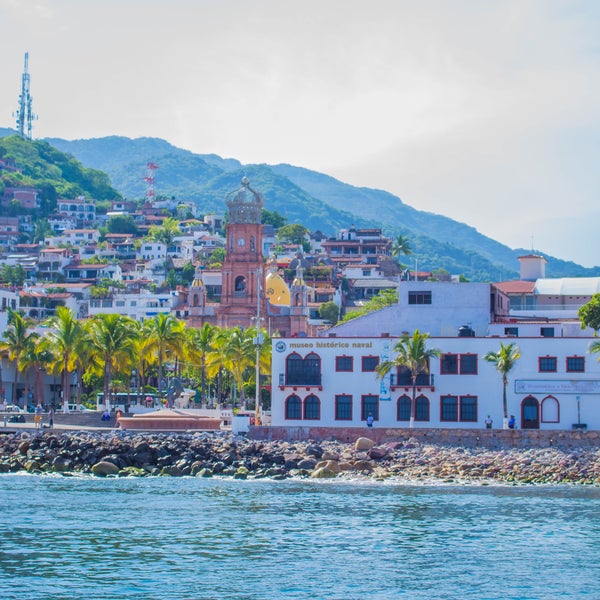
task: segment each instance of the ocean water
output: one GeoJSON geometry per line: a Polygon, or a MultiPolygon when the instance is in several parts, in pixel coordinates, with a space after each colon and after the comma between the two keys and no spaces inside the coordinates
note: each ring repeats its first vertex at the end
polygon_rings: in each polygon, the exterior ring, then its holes
{"type": "Polygon", "coordinates": [[[80,477],[0,475],[0,598],[15,599],[281,599],[517,599],[600,598],[600,489],[566,486],[434,486],[322,481],[247,481],[187,478],[103,479],[80,477]]]}

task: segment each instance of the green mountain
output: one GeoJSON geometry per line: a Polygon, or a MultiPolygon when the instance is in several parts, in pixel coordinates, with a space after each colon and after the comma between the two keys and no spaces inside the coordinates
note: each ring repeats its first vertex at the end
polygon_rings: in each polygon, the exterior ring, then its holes
{"type": "Polygon", "coordinates": [[[42,202],[42,212],[46,214],[54,209],[57,197],[72,198],[82,195],[99,200],[111,200],[120,198],[119,192],[112,187],[108,175],[100,170],[85,167],[75,158],[58,150],[48,142],[39,140],[34,141],[21,139],[17,134],[0,138],[0,159],[11,159],[19,171],[0,170],[0,195],[6,187],[21,186],[28,186],[40,189],[40,195],[42,202]]]}
{"type": "MultiPolygon", "coordinates": [[[[107,173],[114,186],[126,198],[140,198],[144,196],[146,167],[149,160],[159,165],[155,175],[156,194],[195,202],[202,212],[225,212],[225,195],[238,188],[243,175],[249,178],[252,186],[264,195],[266,209],[280,213],[291,223],[301,223],[313,231],[319,230],[328,235],[333,235],[342,227],[380,227],[386,235],[395,236],[401,233],[409,238],[415,256],[404,258],[405,262],[414,267],[416,257],[419,270],[445,269],[453,273],[459,273],[474,281],[496,281],[518,277],[518,255],[529,252],[522,249],[512,249],[478,232],[475,228],[440,215],[414,209],[386,191],[352,186],[320,173],[291,165],[244,165],[234,159],[225,159],[213,154],[196,154],[176,147],[161,139],[110,136],[105,138],[69,141],[57,138],[45,140],[54,147],[77,158],[84,164],[107,173]]],[[[549,276],[600,276],[600,266],[591,269],[547,255],[549,276]]]]}

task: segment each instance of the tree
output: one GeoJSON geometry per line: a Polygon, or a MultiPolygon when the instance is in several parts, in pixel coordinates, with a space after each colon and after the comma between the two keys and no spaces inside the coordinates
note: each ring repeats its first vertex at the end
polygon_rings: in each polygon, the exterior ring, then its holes
{"type": "MultiPolygon", "coordinates": [[[[17,398],[18,376],[26,367],[25,358],[32,352],[38,338],[39,337],[37,333],[30,331],[34,324],[33,320],[27,318],[21,313],[8,307],[8,326],[3,336],[4,341],[0,341],[0,352],[5,352],[9,360],[14,362],[15,368],[15,380],[13,388],[13,396],[12,403],[16,404],[17,398]]],[[[23,398],[23,408],[26,409],[27,403],[25,395],[23,398]]]]}
{"type": "Polygon", "coordinates": [[[322,319],[329,322],[334,325],[337,323],[339,314],[339,309],[338,305],[334,302],[329,301],[322,304],[319,308],[319,314],[322,319]]]}
{"type": "Polygon", "coordinates": [[[199,361],[201,368],[201,396],[202,402],[206,402],[206,369],[207,357],[209,353],[213,348],[213,338],[215,334],[216,328],[208,323],[205,323],[201,329],[191,328],[187,330],[187,339],[188,337],[187,349],[188,355],[192,361],[199,361]]]}
{"type": "Polygon", "coordinates": [[[181,234],[181,230],[179,228],[179,220],[169,217],[163,220],[162,226],[151,226],[149,232],[149,236],[153,241],[165,244],[167,250],[172,245],[174,238],[181,234]]]}
{"type": "Polygon", "coordinates": [[[426,343],[430,336],[428,333],[422,333],[416,328],[411,338],[408,334],[404,334],[400,340],[394,347],[394,351],[396,355],[394,359],[384,361],[377,366],[377,374],[379,378],[383,378],[389,373],[392,368],[402,367],[407,368],[410,374],[412,385],[412,391],[409,427],[413,429],[416,411],[416,384],[418,376],[423,373],[429,373],[429,364],[431,359],[439,357],[442,352],[438,349],[426,349],[426,343]]]}
{"type": "Polygon", "coordinates": [[[412,254],[412,249],[409,241],[407,237],[401,234],[399,234],[393,242],[391,251],[392,255],[398,259],[401,255],[407,256],[412,254]]]}
{"type": "Polygon", "coordinates": [[[33,242],[43,242],[46,237],[51,236],[54,232],[51,227],[48,220],[44,218],[38,219],[35,223],[33,237],[33,242]]]}
{"type": "Polygon", "coordinates": [[[56,366],[55,371],[62,376],[63,402],[63,411],[68,413],[68,406],[70,398],[70,386],[71,374],[75,369],[75,354],[82,332],[82,328],[73,311],[67,307],[59,306],[56,311],[56,315],[45,321],[49,329],[44,338],[43,345],[52,355],[56,366]]]}
{"type": "Polygon", "coordinates": [[[113,215],[108,220],[106,224],[107,232],[115,234],[130,234],[135,235],[138,231],[136,223],[131,215],[113,215]]]}
{"type": "Polygon", "coordinates": [[[192,262],[190,261],[183,266],[181,274],[181,280],[184,285],[189,285],[194,281],[195,275],[196,270],[192,262]]]}
{"type": "Polygon", "coordinates": [[[500,341],[500,348],[497,352],[491,351],[484,356],[485,360],[495,365],[496,369],[502,378],[503,388],[503,428],[507,429],[508,423],[507,393],[506,392],[508,381],[508,375],[520,357],[520,349],[513,343],[505,345],[500,341]]]}
{"type": "Polygon", "coordinates": [[[279,228],[277,232],[277,239],[283,242],[294,244],[301,245],[306,241],[305,237],[310,231],[304,226],[300,224],[288,224],[279,228]]]}
{"type": "Polygon", "coordinates": [[[581,322],[581,328],[584,329],[587,327],[593,328],[595,336],[600,328],[600,293],[595,293],[588,302],[579,308],[578,315],[581,322]]]}
{"type": "Polygon", "coordinates": [[[275,210],[271,212],[263,208],[262,211],[261,220],[262,224],[269,224],[273,226],[273,228],[277,230],[286,224],[287,219],[275,210]]]}
{"type": "Polygon", "coordinates": [[[177,319],[172,315],[168,313],[159,313],[151,319],[144,322],[142,334],[147,337],[149,342],[148,349],[156,355],[158,366],[158,379],[159,389],[163,381],[163,371],[164,363],[170,358],[174,359],[182,353],[185,339],[185,326],[184,322],[177,319]]]}
{"type": "Polygon", "coordinates": [[[106,409],[110,409],[109,394],[114,373],[124,369],[131,360],[133,355],[133,346],[136,330],[131,318],[112,313],[114,314],[102,314],[94,316],[90,322],[89,331],[91,344],[97,353],[103,368],[104,386],[104,401],[106,409]]]}
{"type": "Polygon", "coordinates": [[[247,369],[255,364],[256,348],[253,341],[255,334],[255,330],[251,329],[242,330],[239,326],[228,331],[224,350],[225,366],[232,375],[240,395],[240,403],[243,404],[245,399],[244,388],[244,374],[247,369]]]}
{"type": "MultiPolygon", "coordinates": [[[[592,343],[589,349],[589,352],[593,354],[600,354],[600,341],[594,341],[596,342],[592,343]]],[[[600,357],[599,355],[598,360],[600,363],[600,357]]]]}

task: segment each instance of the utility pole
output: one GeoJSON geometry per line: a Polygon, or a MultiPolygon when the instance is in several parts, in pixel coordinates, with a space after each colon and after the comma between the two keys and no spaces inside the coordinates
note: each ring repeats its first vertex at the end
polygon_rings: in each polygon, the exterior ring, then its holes
{"type": "Polygon", "coordinates": [[[259,425],[260,417],[260,354],[261,348],[264,338],[260,328],[261,318],[260,314],[261,296],[261,270],[259,266],[257,270],[257,314],[255,318],[256,320],[256,336],[253,341],[254,341],[256,348],[256,355],[255,376],[256,380],[255,389],[255,426],[259,425]]]}
{"type": "Polygon", "coordinates": [[[19,135],[24,139],[32,139],[32,121],[38,117],[32,112],[32,98],[30,92],[30,76],[28,70],[28,63],[29,55],[26,51],[24,61],[24,71],[22,75],[21,92],[19,99],[19,106],[17,110],[13,115],[16,119],[17,130],[19,135]]]}

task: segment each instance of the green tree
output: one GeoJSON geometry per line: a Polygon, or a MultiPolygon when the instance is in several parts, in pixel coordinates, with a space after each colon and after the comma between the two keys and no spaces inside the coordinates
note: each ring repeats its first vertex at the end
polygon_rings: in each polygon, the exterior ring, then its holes
{"type": "Polygon", "coordinates": [[[322,319],[329,322],[334,325],[337,323],[339,314],[339,309],[338,305],[334,302],[329,301],[322,304],[319,308],[319,314],[322,319]]]}
{"type": "Polygon", "coordinates": [[[306,240],[305,236],[309,233],[309,230],[304,226],[300,224],[288,224],[279,228],[277,232],[277,239],[282,242],[300,245],[303,245],[306,240]]]}
{"type": "Polygon", "coordinates": [[[160,226],[151,226],[149,232],[149,238],[156,242],[163,243],[168,248],[172,245],[174,238],[182,234],[179,228],[179,221],[171,217],[167,217],[160,226]]]}
{"type": "Polygon", "coordinates": [[[262,209],[261,222],[264,224],[268,224],[272,225],[274,229],[278,229],[282,227],[286,224],[287,220],[286,218],[275,210],[271,212],[264,208],[262,209]]]}
{"type": "Polygon", "coordinates": [[[393,242],[391,251],[392,255],[398,259],[401,255],[407,256],[412,254],[412,249],[409,241],[407,237],[401,234],[399,234],[393,242]]]}
{"type": "MultiPolygon", "coordinates": [[[[15,381],[13,387],[13,392],[12,403],[16,405],[17,401],[18,375],[25,369],[28,355],[32,352],[38,338],[38,334],[30,330],[35,325],[31,319],[27,318],[21,313],[8,307],[8,325],[6,330],[3,335],[4,340],[0,342],[0,352],[4,352],[10,361],[14,362],[15,368],[15,381]]],[[[24,395],[23,400],[23,408],[26,409],[27,399],[24,395]]]]}
{"type": "Polygon", "coordinates": [[[130,234],[134,235],[137,234],[138,230],[136,223],[131,215],[113,215],[108,220],[106,224],[107,232],[115,234],[130,234]]]}
{"type": "Polygon", "coordinates": [[[106,409],[110,408],[109,392],[111,388],[113,375],[126,367],[133,357],[134,343],[136,329],[131,318],[116,314],[101,314],[93,317],[89,326],[89,332],[91,345],[98,354],[99,361],[103,368],[104,388],[104,401],[106,409]]]}
{"type": "Polygon", "coordinates": [[[192,262],[190,261],[183,266],[181,274],[181,280],[183,284],[188,286],[194,281],[195,275],[196,270],[192,262]]]}
{"type": "Polygon", "coordinates": [[[416,384],[418,376],[423,373],[429,373],[430,359],[439,357],[442,352],[438,349],[429,349],[426,347],[427,341],[430,337],[428,333],[421,333],[417,328],[411,337],[406,333],[394,347],[394,351],[397,355],[391,360],[382,361],[377,368],[377,374],[379,378],[383,378],[394,368],[403,367],[409,370],[412,384],[412,390],[409,427],[413,429],[416,409],[416,384]]]}
{"type": "Polygon", "coordinates": [[[49,329],[45,335],[42,344],[52,355],[55,366],[53,370],[62,376],[63,402],[63,411],[68,413],[68,406],[70,402],[71,374],[76,369],[75,356],[82,334],[82,328],[73,311],[67,307],[58,306],[55,316],[48,319],[45,323],[49,329]]]}
{"type": "Polygon", "coordinates": [[[35,243],[43,242],[46,237],[53,235],[53,231],[49,223],[48,219],[42,218],[36,221],[34,228],[33,238],[32,238],[35,243]]]}
{"type": "Polygon", "coordinates": [[[21,287],[24,283],[26,278],[26,273],[22,265],[3,265],[0,274],[0,279],[5,283],[7,283],[13,286],[21,287]]]}
{"type": "Polygon", "coordinates": [[[179,320],[169,313],[159,313],[152,318],[144,322],[142,334],[148,338],[148,350],[152,352],[156,355],[158,367],[158,382],[160,387],[163,381],[163,372],[164,364],[170,359],[176,360],[182,354],[185,340],[185,326],[184,322],[179,320]]]}
{"type": "Polygon", "coordinates": [[[256,348],[253,341],[254,336],[254,330],[250,329],[242,330],[239,326],[227,331],[224,352],[225,366],[232,375],[240,395],[240,403],[243,404],[245,400],[244,387],[245,380],[244,379],[245,372],[251,367],[255,365],[256,357],[256,348]]]}
{"type": "Polygon", "coordinates": [[[190,328],[186,331],[187,339],[186,349],[188,358],[195,363],[200,362],[201,374],[201,396],[202,402],[206,402],[206,388],[207,358],[209,354],[213,349],[213,339],[215,335],[216,328],[208,323],[205,323],[201,329],[190,328]]]}
{"type": "MultiPolygon", "coordinates": [[[[589,352],[593,354],[600,354],[600,341],[594,341],[596,342],[592,343],[589,349],[589,352]]],[[[600,361],[600,355],[597,360],[600,361]]]]}
{"type": "Polygon", "coordinates": [[[508,375],[520,357],[520,350],[514,343],[506,344],[500,342],[500,348],[497,352],[491,351],[484,356],[485,360],[495,365],[496,369],[501,376],[503,385],[503,428],[508,428],[508,422],[507,393],[508,375]]]}
{"type": "Polygon", "coordinates": [[[578,311],[578,316],[580,320],[582,329],[589,327],[594,330],[594,335],[597,335],[597,333],[600,328],[600,293],[595,293],[588,302],[580,307],[578,311]]]}
{"type": "Polygon", "coordinates": [[[396,289],[384,289],[374,296],[360,309],[346,314],[342,320],[342,322],[346,322],[355,318],[365,315],[398,303],[398,293],[396,289]]]}

